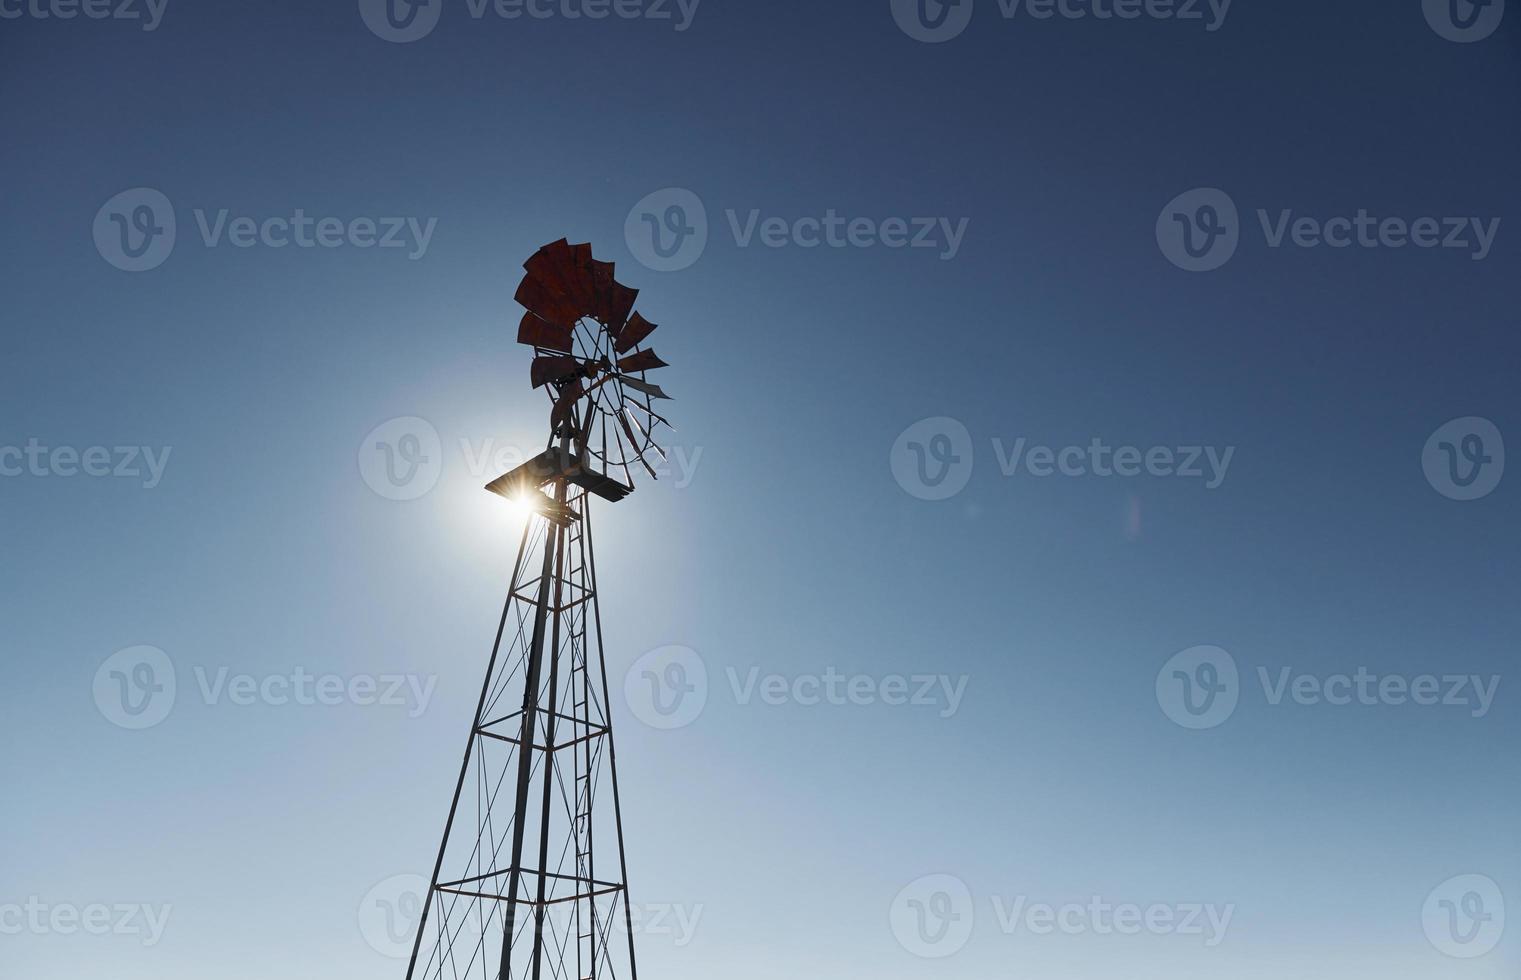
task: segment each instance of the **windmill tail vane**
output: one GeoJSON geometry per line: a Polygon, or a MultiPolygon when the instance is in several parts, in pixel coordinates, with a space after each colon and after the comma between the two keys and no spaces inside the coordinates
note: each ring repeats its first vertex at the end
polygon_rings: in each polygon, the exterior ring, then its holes
{"type": "Polygon", "coordinates": [[[652,403],[669,397],[646,373],[668,366],[646,343],[657,326],[633,310],[638,292],[616,281],[612,264],[594,259],[590,247],[561,240],[545,246],[530,258],[515,298],[525,309],[517,339],[534,350],[529,382],[550,395],[550,426],[545,451],[487,486],[488,491],[532,503],[426,899],[421,909],[406,980],[637,980],[626,857],[589,507],[592,497],[616,503],[632,493],[637,469],[656,477],[648,456],[662,453],[653,434],[669,424],[652,403]]]}

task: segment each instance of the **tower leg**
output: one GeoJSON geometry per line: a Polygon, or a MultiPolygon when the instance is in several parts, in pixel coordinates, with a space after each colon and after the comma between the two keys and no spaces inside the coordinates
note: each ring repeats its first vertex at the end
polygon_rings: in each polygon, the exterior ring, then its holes
{"type": "MultiPolygon", "coordinates": [[[[534,625],[525,683],[518,753],[515,817],[506,898],[505,922],[499,980],[510,980],[511,949],[516,925],[519,888],[522,876],[522,860],[535,740],[537,736],[538,695],[543,659],[546,622],[550,607],[552,576],[561,547],[563,528],[547,527],[542,569],[539,581],[534,625]]],[[[541,950],[537,922],[534,947],[535,979],[541,950]]],[[[557,481],[556,501],[562,505],[565,500],[565,481],[557,481]]],[[[546,794],[551,765],[545,762],[546,794]]],[[[552,698],[548,709],[552,720],[555,705],[552,698]]]]}
{"type": "Polygon", "coordinates": [[[636,980],[623,832],[586,491],[562,481],[553,488],[555,508],[532,518],[520,544],[511,590],[492,655],[408,969],[408,980],[636,980]],[[628,929],[627,945],[612,934],[619,926],[628,929]],[[611,780],[611,798],[602,792],[611,780]]]}

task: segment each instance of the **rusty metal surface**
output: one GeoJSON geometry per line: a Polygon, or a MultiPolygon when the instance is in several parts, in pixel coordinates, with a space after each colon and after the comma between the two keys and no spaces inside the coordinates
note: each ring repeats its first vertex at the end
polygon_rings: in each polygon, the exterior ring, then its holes
{"type": "Polygon", "coordinates": [[[633,378],[620,375],[618,380],[625,386],[657,399],[667,399],[671,398],[659,386],[633,378]]]}
{"type": "Polygon", "coordinates": [[[650,322],[639,313],[634,312],[616,338],[615,351],[622,354],[636,346],[657,329],[658,325],[650,322]]]}
{"type": "Polygon", "coordinates": [[[537,388],[550,383],[559,382],[579,375],[583,369],[583,364],[579,359],[567,355],[535,357],[531,365],[531,375],[532,387],[537,388]]]}
{"type": "Polygon", "coordinates": [[[515,300],[528,310],[553,325],[565,328],[573,328],[581,315],[567,298],[530,274],[523,279],[515,295],[515,300]]]}
{"type": "Polygon", "coordinates": [[[521,321],[518,334],[519,343],[541,348],[569,353],[573,350],[573,328],[553,325],[530,312],[526,312],[521,321]]]}
{"type": "Polygon", "coordinates": [[[649,349],[621,358],[617,363],[618,369],[623,372],[640,372],[658,369],[669,365],[659,357],[653,349],[649,349]]]}

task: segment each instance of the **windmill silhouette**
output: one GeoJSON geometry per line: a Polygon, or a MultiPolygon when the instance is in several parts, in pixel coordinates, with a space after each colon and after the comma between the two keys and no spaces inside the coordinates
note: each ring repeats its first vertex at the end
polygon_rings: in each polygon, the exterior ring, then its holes
{"type": "Polygon", "coordinates": [[[645,343],[657,327],[632,309],[638,292],[615,281],[613,264],[595,260],[589,247],[561,240],[541,248],[529,261],[515,299],[526,309],[517,340],[535,349],[529,380],[550,395],[549,442],[542,453],[488,485],[487,489],[530,506],[511,582],[411,956],[407,980],[637,978],[622,821],[589,510],[592,497],[616,503],[632,492],[636,469],[655,476],[650,456],[663,456],[652,435],[659,425],[670,425],[652,406],[667,395],[645,375],[666,365],[645,343]]]}

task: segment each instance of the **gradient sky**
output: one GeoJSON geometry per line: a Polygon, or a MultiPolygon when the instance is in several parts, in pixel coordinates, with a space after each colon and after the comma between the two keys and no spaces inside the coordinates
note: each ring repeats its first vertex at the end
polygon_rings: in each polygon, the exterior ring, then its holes
{"type": "Polygon", "coordinates": [[[347,0],[261,4],[172,0],[154,31],[128,20],[0,19],[0,242],[4,258],[0,446],[168,448],[162,481],[27,474],[0,477],[0,594],[5,595],[0,920],[7,904],[171,906],[163,937],[0,933],[4,976],[395,978],[406,966],[372,947],[360,922],[373,885],[430,868],[517,542],[518,518],[483,491],[482,448],[540,446],[548,413],[514,337],[519,263],[553,238],[588,241],[644,294],[689,471],[598,512],[598,551],[614,688],[644,653],[671,644],[695,650],[710,676],[707,706],[686,728],[659,731],[615,698],[634,902],[702,910],[692,941],[639,937],[647,978],[830,976],[889,978],[1512,978],[1521,964],[1521,930],[1480,959],[1444,957],[1423,931],[1422,903],[1457,875],[1483,874],[1521,904],[1515,585],[1521,516],[1516,473],[1479,501],[1449,500],[1422,473],[1423,446],[1450,419],[1479,416],[1521,445],[1516,96],[1521,74],[1517,10],[1487,40],[1455,44],[1428,26],[1420,0],[1236,1],[1219,30],[1179,20],[1005,19],[984,0],[959,38],[922,44],[898,28],[889,3],[704,0],[684,31],[668,20],[470,17],[465,0],[446,0],[436,31],[410,44],[379,39],[347,0]],[[1233,905],[1230,933],[1213,949],[1191,937],[1004,934],[995,910],[1027,901],[1233,905]],[[1268,247],[1255,213],[1503,219],[1492,250],[1268,247]],[[1257,668],[1326,677],[1363,667],[1379,675],[1501,675],[1487,715],[1451,706],[1269,704],[1257,668]],[[1235,449],[1226,479],[1003,476],[994,442],[1235,449]],[[288,216],[437,219],[427,251],[206,246],[193,215],[288,216]],[[422,713],[391,705],[209,704],[196,679],[229,675],[405,675],[437,685],[422,713]],[[764,217],[968,220],[960,250],[741,246],[729,225],[764,217]],[[745,703],[730,676],[848,674],[966,677],[957,712],[936,705],[745,703]],[[1182,272],[1159,249],[1155,224],[1170,199],[1198,187],[1224,189],[1241,210],[1240,250],[1216,272],[1182,272]],[[1154,683],[1170,657],[1200,644],[1223,647],[1241,667],[1240,707],[1218,728],[1187,731],[1160,709],[1154,683]],[[106,201],[131,188],[155,188],[174,205],[179,241],[158,269],[121,272],[97,250],[91,227],[106,201]],[[973,895],[975,930],[954,957],[923,960],[895,938],[891,916],[904,888],[930,874],[954,875],[973,895]],[[180,685],[171,715],[148,731],[114,726],[91,692],[106,658],[140,644],[165,651],[180,685]],[[670,273],[642,266],[624,222],[646,195],[674,186],[704,201],[710,241],[695,265],[670,273]],[[441,436],[441,479],[419,500],[387,500],[360,475],[371,431],[401,417],[424,418],[441,436]],[[965,490],[946,501],[921,501],[893,478],[894,440],[922,418],[964,424],[974,460],[965,490]]]}

